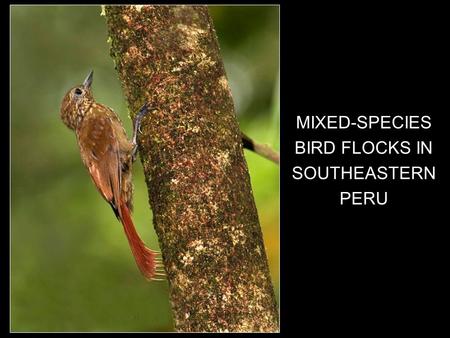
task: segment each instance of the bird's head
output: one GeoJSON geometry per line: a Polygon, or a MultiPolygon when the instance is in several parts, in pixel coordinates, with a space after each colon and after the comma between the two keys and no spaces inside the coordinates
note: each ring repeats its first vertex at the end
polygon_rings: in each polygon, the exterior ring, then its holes
{"type": "Polygon", "coordinates": [[[65,125],[71,129],[75,130],[82,120],[83,120],[84,116],[92,104],[94,100],[92,94],[91,87],[93,80],[93,71],[91,71],[86,78],[83,83],[72,88],[66,93],[62,101],[60,111],[61,118],[65,125]]]}

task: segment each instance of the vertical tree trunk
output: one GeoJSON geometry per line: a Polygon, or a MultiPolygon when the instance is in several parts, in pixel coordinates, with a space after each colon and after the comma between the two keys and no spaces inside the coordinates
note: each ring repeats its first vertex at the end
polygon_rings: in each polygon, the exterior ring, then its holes
{"type": "Polygon", "coordinates": [[[139,136],[140,152],[146,178],[155,227],[159,239],[169,283],[171,300],[177,331],[278,331],[278,314],[260,227],[243,150],[232,98],[219,50],[217,39],[207,8],[203,6],[106,6],[105,11],[111,44],[111,51],[130,109],[134,113],[147,101],[154,109],[143,119],[142,132],[139,136]]]}

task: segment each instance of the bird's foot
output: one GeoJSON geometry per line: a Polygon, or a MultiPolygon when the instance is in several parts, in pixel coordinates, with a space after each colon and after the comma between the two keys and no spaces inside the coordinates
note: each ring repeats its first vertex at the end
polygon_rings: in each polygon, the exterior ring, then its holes
{"type": "Polygon", "coordinates": [[[145,103],[140,109],[135,118],[133,127],[133,131],[132,144],[133,144],[132,157],[133,162],[136,160],[137,154],[138,149],[137,138],[138,133],[142,133],[141,129],[141,125],[142,119],[149,111],[155,109],[153,108],[149,108],[148,103],[145,103]]]}

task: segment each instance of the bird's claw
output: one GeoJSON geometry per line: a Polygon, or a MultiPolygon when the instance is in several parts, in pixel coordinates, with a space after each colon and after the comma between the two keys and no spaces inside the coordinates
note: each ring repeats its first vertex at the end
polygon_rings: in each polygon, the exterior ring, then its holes
{"type": "Polygon", "coordinates": [[[138,145],[137,142],[137,135],[143,133],[141,127],[141,123],[142,119],[149,111],[155,109],[153,108],[149,108],[149,106],[147,102],[140,108],[140,109],[135,118],[133,132],[132,145],[133,143],[132,158],[133,162],[134,162],[137,156],[138,145]]]}

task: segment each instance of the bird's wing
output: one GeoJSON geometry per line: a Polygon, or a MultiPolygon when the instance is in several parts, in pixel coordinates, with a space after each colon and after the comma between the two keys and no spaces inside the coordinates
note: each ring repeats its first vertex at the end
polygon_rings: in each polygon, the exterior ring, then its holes
{"type": "Polygon", "coordinates": [[[89,170],[91,177],[97,188],[104,198],[110,203],[117,215],[119,208],[121,189],[121,169],[119,144],[113,127],[111,118],[107,114],[98,116],[98,115],[88,115],[84,118],[82,126],[77,136],[83,162],[89,170]]]}

